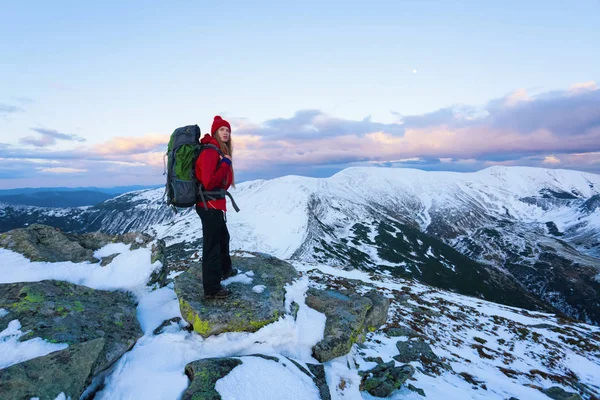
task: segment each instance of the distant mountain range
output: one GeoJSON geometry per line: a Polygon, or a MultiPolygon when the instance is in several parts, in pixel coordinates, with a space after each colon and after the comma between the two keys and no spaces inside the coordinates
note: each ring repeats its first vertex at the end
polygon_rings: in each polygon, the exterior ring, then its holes
{"type": "MultiPolygon", "coordinates": [[[[232,192],[242,212],[228,212],[232,249],[260,251],[280,258],[333,265],[403,278],[413,278],[426,284],[504,304],[538,310],[556,310],[579,320],[600,326],[600,175],[574,171],[519,167],[492,167],[475,173],[429,172],[411,169],[379,168],[349,168],[329,178],[311,178],[292,176],[240,183],[232,192]]],[[[194,253],[202,247],[202,227],[196,214],[191,208],[175,213],[164,204],[162,188],[126,193],[91,207],[57,209],[22,206],[0,205],[0,232],[36,223],[54,226],[68,232],[89,232],[124,233],[130,231],[144,231],[166,240],[170,252],[194,253]]]]}
{"type": "Polygon", "coordinates": [[[151,186],[146,186],[137,185],[133,186],[125,186],[109,188],[88,187],[76,188],[59,187],[53,188],[27,188],[0,190],[0,202],[17,205],[26,205],[30,206],[58,208],[69,207],[92,206],[121,194],[142,189],[157,188],[159,185],[151,186]]]}

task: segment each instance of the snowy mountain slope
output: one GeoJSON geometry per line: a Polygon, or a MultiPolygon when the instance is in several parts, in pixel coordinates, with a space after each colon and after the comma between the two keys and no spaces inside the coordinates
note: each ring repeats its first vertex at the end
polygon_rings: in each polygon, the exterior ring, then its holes
{"type": "MultiPolygon", "coordinates": [[[[227,213],[233,249],[261,251],[281,258],[317,262],[327,262],[334,265],[391,273],[399,277],[413,277],[430,284],[509,304],[536,308],[537,298],[573,317],[593,323],[600,323],[600,256],[600,176],[574,171],[518,167],[493,167],[474,173],[431,172],[409,169],[374,168],[350,168],[326,179],[289,176],[276,179],[241,183],[232,193],[243,211],[227,213]],[[459,259],[453,248],[468,258],[459,259]]],[[[201,227],[199,219],[192,209],[175,214],[161,203],[163,189],[128,193],[94,207],[66,210],[59,218],[38,209],[26,211],[30,218],[75,231],[101,230],[112,233],[120,233],[130,230],[145,230],[166,239],[168,244],[189,255],[201,247],[201,227]]]]}
{"type": "Polygon", "coordinates": [[[84,232],[101,231],[109,233],[124,233],[137,230],[142,231],[153,225],[158,224],[172,220],[175,214],[165,206],[162,200],[163,189],[150,189],[126,193],[94,206],[67,208],[51,208],[15,205],[0,203],[0,231],[2,232],[36,223],[52,226],[68,231],[80,233],[84,232]]]}
{"type": "MultiPolygon", "coordinates": [[[[387,324],[382,329],[369,335],[365,344],[354,347],[351,356],[333,361],[328,371],[329,386],[335,388],[337,396],[345,393],[341,386],[356,388],[358,378],[347,364],[364,370],[374,365],[368,357],[381,357],[384,362],[394,360],[398,338],[391,334],[396,327],[406,334],[412,330],[412,334],[402,337],[401,341],[416,340],[411,336],[426,337],[434,353],[442,359],[437,363],[422,357],[412,386],[423,389],[428,399],[508,399],[512,396],[522,399],[549,399],[539,391],[556,385],[569,392],[584,391],[584,398],[595,398],[600,392],[599,380],[600,368],[600,328],[571,322],[552,314],[532,312],[517,308],[508,307],[422,285],[406,280],[357,271],[344,271],[322,264],[295,262],[296,268],[306,272],[311,280],[335,288],[352,286],[373,285],[392,299],[387,324]],[[343,380],[349,385],[340,385],[343,380]]],[[[420,395],[404,388],[389,398],[394,399],[423,399],[420,395]]]]}
{"type": "MultiPolygon", "coordinates": [[[[354,345],[349,354],[324,363],[327,384],[332,399],[375,399],[360,388],[362,372],[374,368],[378,356],[382,362],[394,362],[399,353],[397,344],[421,339],[430,346],[438,360],[420,358],[409,363],[416,369],[414,376],[399,390],[392,393],[390,399],[422,399],[422,395],[408,389],[408,383],[415,391],[422,390],[428,399],[548,399],[544,391],[551,389],[580,394],[585,400],[600,397],[600,328],[564,319],[552,314],[531,312],[441,290],[406,279],[382,275],[375,271],[346,270],[321,263],[294,261],[293,265],[303,276],[287,288],[286,301],[294,301],[300,306],[297,318],[286,315],[254,333],[233,332],[207,338],[186,330],[185,323],[173,322],[156,331],[163,321],[181,318],[177,297],[171,285],[161,288],[149,288],[145,283],[159,263],[152,264],[150,250],[133,250],[117,242],[98,251],[111,255],[118,247],[121,255],[105,267],[91,264],[31,262],[17,253],[0,248],[0,258],[9,262],[0,264],[0,283],[58,279],[106,290],[124,290],[132,293],[138,301],[137,314],[144,333],[132,349],[107,371],[102,382],[96,382],[88,389],[97,399],[134,398],[157,399],[178,399],[190,383],[184,372],[186,364],[195,360],[219,357],[237,357],[245,362],[219,381],[214,387],[222,397],[258,400],[289,398],[302,399],[318,399],[316,385],[283,357],[294,359],[301,366],[315,362],[311,355],[311,347],[323,337],[325,316],[306,306],[304,296],[309,287],[340,289],[351,287],[361,294],[374,288],[391,299],[386,325],[368,334],[365,343],[354,345]],[[278,363],[247,357],[253,354],[262,354],[285,361],[278,363]]],[[[12,320],[10,326],[0,332],[0,368],[38,357],[67,344],[53,344],[36,337],[18,342],[21,333],[18,320],[12,320]]],[[[10,316],[11,310],[0,309],[0,315],[10,316]]]]}

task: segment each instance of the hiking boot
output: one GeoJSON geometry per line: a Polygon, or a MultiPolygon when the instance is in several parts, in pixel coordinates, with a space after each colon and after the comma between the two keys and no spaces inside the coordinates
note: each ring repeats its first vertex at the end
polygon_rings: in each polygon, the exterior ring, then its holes
{"type": "Polygon", "coordinates": [[[233,268],[226,274],[225,274],[221,277],[221,281],[222,281],[237,275],[239,272],[239,270],[235,268],[233,268]]]}
{"type": "Polygon", "coordinates": [[[232,292],[228,289],[224,288],[222,288],[216,292],[208,294],[209,293],[205,293],[204,298],[205,299],[222,299],[226,298],[231,295],[232,292]]]}

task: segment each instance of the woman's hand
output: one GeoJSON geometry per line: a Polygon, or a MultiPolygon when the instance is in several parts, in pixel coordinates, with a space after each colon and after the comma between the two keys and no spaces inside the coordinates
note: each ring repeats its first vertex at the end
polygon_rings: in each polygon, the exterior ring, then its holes
{"type": "Polygon", "coordinates": [[[226,163],[230,165],[232,164],[231,156],[223,154],[225,155],[221,156],[221,161],[226,163]]]}

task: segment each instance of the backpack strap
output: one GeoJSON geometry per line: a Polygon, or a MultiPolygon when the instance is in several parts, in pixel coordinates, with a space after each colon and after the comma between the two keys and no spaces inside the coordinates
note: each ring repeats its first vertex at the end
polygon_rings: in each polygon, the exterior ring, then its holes
{"type": "Polygon", "coordinates": [[[222,158],[224,155],[223,151],[218,147],[212,144],[203,144],[202,146],[201,144],[200,152],[201,152],[206,149],[212,149],[217,151],[222,158]]]}
{"type": "MultiPolygon", "coordinates": [[[[207,199],[210,200],[224,199],[226,196],[230,198],[233,207],[236,212],[239,212],[240,210],[232,196],[228,191],[224,189],[213,191],[205,191],[202,186],[201,182],[198,180],[199,185],[198,186],[199,195],[204,205],[205,209],[208,209],[207,204],[207,199]]],[[[211,149],[216,150],[221,157],[225,157],[223,151],[218,147],[212,144],[205,144],[201,146],[198,156],[199,157],[201,152],[206,149],[211,149]]],[[[217,165],[217,168],[222,161],[220,160],[217,165]]]]}
{"type": "Polygon", "coordinates": [[[207,208],[205,199],[212,200],[224,199],[226,196],[230,198],[233,207],[236,212],[239,212],[240,210],[232,196],[229,191],[223,189],[212,191],[204,191],[200,188],[199,193],[201,198],[204,203],[206,210],[207,208]]]}

